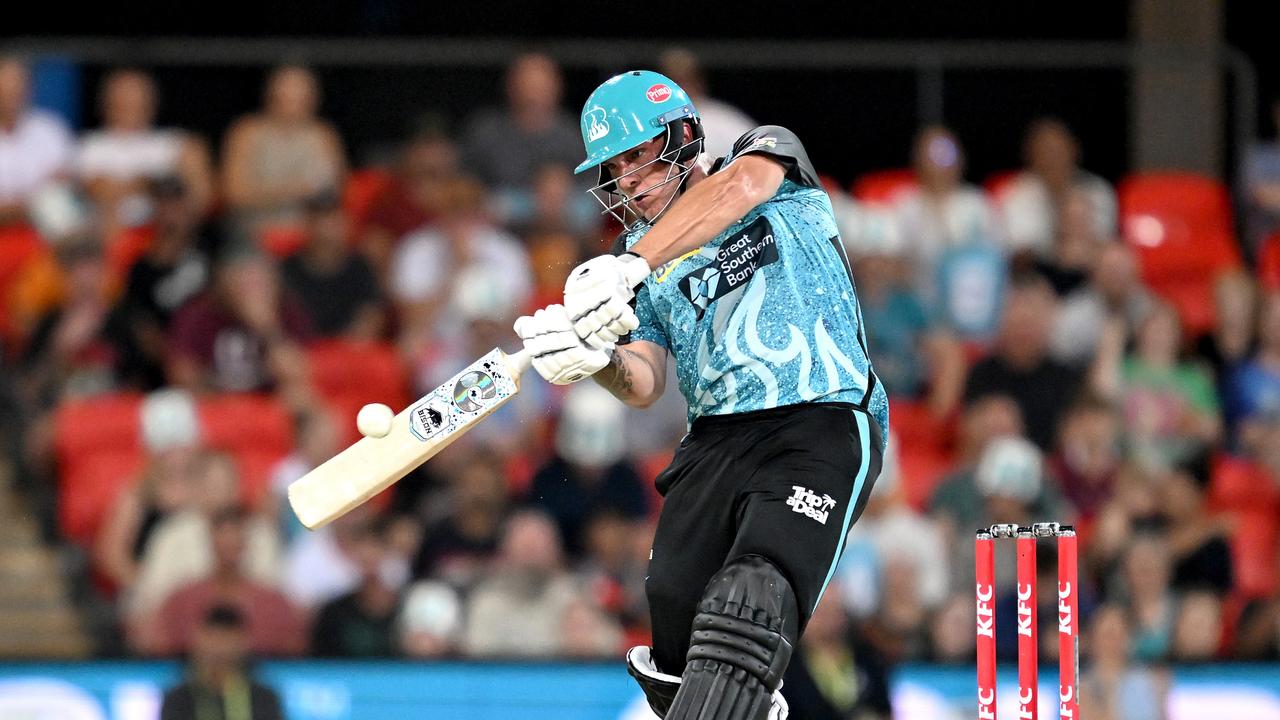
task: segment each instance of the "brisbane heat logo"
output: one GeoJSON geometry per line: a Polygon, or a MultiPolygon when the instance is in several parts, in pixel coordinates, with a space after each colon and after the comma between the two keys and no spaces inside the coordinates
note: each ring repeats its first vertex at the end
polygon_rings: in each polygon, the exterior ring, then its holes
{"type": "Polygon", "coordinates": [[[660,83],[651,86],[646,92],[647,98],[654,103],[660,103],[669,99],[672,95],[672,91],[669,86],[660,83]]]}

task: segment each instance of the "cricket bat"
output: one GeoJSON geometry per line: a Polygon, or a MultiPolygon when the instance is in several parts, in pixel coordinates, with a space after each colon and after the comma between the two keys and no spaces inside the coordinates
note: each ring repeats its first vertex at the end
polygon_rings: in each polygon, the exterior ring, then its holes
{"type": "Polygon", "coordinates": [[[289,504],[302,524],[312,530],[319,528],[348,512],[390,486],[435,455],[518,393],[522,373],[530,366],[531,358],[524,350],[508,355],[496,347],[442,385],[418,400],[394,417],[390,431],[383,437],[364,437],[290,485],[288,491],[289,504]]]}

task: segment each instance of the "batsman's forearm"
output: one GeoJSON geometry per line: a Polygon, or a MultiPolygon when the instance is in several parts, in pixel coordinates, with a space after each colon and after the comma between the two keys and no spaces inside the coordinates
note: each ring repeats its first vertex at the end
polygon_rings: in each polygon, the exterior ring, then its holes
{"type": "Polygon", "coordinates": [[[622,402],[635,407],[648,407],[660,396],[662,388],[654,368],[647,359],[619,345],[613,352],[609,364],[592,376],[597,383],[608,390],[622,402]]]}
{"type": "Polygon", "coordinates": [[[774,194],[783,179],[782,169],[771,161],[755,158],[744,158],[693,186],[679,198],[644,237],[628,250],[641,256],[654,268],[703,246],[740,219],[749,211],[774,194]]]}

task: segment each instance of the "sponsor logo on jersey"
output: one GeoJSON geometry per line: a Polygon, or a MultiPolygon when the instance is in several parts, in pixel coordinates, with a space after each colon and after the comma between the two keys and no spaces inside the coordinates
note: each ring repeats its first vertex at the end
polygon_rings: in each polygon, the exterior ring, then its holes
{"type": "Polygon", "coordinates": [[[759,268],[777,261],[778,255],[772,228],[767,218],[759,217],[739,233],[735,233],[722,243],[714,258],[707,264],[693,271],[679,282],[679,287],[694,306],[697,320],[701,318],[711,303],[746,285],[759,268]]]}
{"type": "Polygon", "coordinates": [[[786,505],[792,508],[793,512],[801,514],[825,525],[830,511],[836,504],[836,500],[826,494],[819,496],[804,486],[792,485],[794,494],[786,500],[786,505]]]}
{"type": "Polygon", "coordinates": [[[754,139],[747,148],[744,148],[743,152],[761,148],[775,149],[777,144],[776,138],[768,136],[762,136],[754,139]]]}
{"type": "Polygon", "coordinates": [[[665,263],[661,265],[653,271],[652,276],[655,282],[660,283],[664,282],[678,265],[686,259],[701,252],[701,249],[695,249],[665,263]]]}
{"type": "Polygon", "coordinates": [[[588,142],[593,142],[606,136],[610,131],[610,126],[606,117],[606,111],[601,106],[594,106],[585,113],[583,118],[584,134],[587,138],[588,142]]]}
{"type": "Polygon", "coordinates": [[[646,92],[646,96],[652,103],[660,103],[666,101],[671,97],[672,91],[669,86],[660,83],[650,86],[646,92]]]}

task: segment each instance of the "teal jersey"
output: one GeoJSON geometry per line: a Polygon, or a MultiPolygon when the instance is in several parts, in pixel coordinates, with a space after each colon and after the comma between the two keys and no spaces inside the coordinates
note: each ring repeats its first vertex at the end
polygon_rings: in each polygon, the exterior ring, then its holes
{"type": "MultiPolygon", "coordinates": [[[[777,192],[707,244],[655,269],[636,292],[635,309],[640,323],[629,339],[649,341],[668,349],[675,358],[680,391],[688,403],[690,424],[697,416],[739,413],[807,402],[846,402],[866,410],[880,425],[883,437],[887,437],[888,403],[883,387],[876,379],[869,356],[853,279],[831,206],[799,141],[785,128],[764,125],[740,137],[730,154],[716,162],[713,173],[747,153],[762,153],[781,163],[788,172],[777,192]]],[[[623,234],[617,249],[632,247],[649,229],[645,226],[623,234]]]]}

